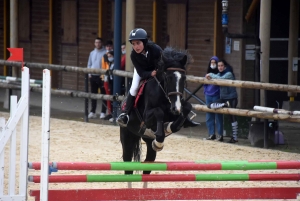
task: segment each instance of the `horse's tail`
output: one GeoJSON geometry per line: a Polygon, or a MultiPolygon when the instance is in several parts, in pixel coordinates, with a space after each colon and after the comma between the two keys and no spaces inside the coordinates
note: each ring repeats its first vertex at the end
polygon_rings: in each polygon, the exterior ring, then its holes
{"type": "Polygon", "coordinates": [[[130,132],[127,128],[122,128],[121,126],[120,131],[120,140],[122,145],[123,153],[122,158],[123,156],[123,161],[132,161],[132,159],[137,162],[140,162],[141,158],[141,137],[134,134],[130,132]]]}
{"type": "Polygon", "coordinates": [[[136,162],[140,162],[141,160],[142,147],[141,144],[141,137],[135,136],[136,137],[140,138],[134,141],[133,152],[133,160],[136,162]]]}

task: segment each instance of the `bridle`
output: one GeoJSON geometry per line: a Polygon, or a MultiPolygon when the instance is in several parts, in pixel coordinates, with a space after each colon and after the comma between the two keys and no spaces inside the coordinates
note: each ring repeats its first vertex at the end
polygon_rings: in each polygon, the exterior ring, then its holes
{"type": "MultiPolygon", "coordinates": [[[[174,95],[178,95],[182,97],[184,95],[180,92],[175,91],[173,92],[168,92],[168,90],[166,89],[168,89],[166,84],[165,85],[164,89],[155,75],[154,77],[155,79],[158,84],[162,90],[164,92],[165,96],[169,102],[170,104],[171,102],[171,101],[169,97],[170,96],[174,95]]],[[[168,68],[167,71],[180,71],[184,73],[185,75],[186,71],[186,70],[180,68],[172,67],[173,68],[168,68]]],[[[167,83],[166,80],[166,79],[168,76],[166,75],[164,79],[165,83],[166,83],[167,83]]]]}

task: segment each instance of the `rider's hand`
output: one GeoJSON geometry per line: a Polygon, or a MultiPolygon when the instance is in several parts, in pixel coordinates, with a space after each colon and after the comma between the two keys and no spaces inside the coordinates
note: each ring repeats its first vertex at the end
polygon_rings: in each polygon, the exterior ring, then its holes
{"type": "Polygon", "coordinates": [[[209,80],[211,79],[211,78],[209,74],[206,74],[205,78],[209,80]]]}
{"type": "Polygon", "coordinates": [[[151,72],[151,76],[156,76],[157,71],[155,70],[151,72]]]}

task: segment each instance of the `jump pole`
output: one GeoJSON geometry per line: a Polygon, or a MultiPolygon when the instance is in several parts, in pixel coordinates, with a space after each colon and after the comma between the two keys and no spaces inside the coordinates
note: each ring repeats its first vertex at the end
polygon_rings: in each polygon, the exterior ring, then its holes
{"type": "MultiPolygon", "coordinates": [[[[261,200],[264,199],[268,200],[273,199],[296,199],[298,194],[300,191],[300,187],[294,187],[288,188],[284,187],[280,187],[266,188],[260,187],[258,188],[156,188],[138,189],[140,188],[118,189],[84,189],[62,190],[49,190],[49,201],[75,201],[92,200],[96,201],[105,200],[209,200],[232,199],[257,199],[261,200]]],[[[31,190],[30,195],[35,197],[35,201],[39,201],[39,190],[31,190]]]]}
{"type": "MultiPolygon", "coordinates": [[[[291,169],[300,169],[300,161],[276,161],[272,162],[246,161],[228,161],[226,162],[164,162],[145,163],[135,162],[122,162],[100,163],[72,162],[53,162],[49,164],[50,168],[60,170],[118,170],[122,171],[124,170],[128,171],[135,170],[144,170],[148,171],[152,170],[169,171],[178,171],[201,170],[260,170],[291,169]]],[[[38,162],[28,163],[28,167],[31,169],[40,170],[42,164],[38,162]]]]}
{"type": "MultiPolygon", "coordinates": [[[[53,175],[49,176],[49,183],[58,183],[81,182],[168,182],[191,181],[300,181],[300,174],[296,173],[294,174],[156,174],[150,175],[146,174],[140,175],[87,175],[53,175]]],[[[29,182],[40,183],[40,176],[29,176],[28,179],[29,182]]]]}
{"type": "Polygon", "coordinates": [[[41,201],[48,201],[48,193],[49,177],[48,179],[49,171],[49,152],[50,130],[50,116],[51,94],[51,79],[50,72],[48,69],[44,69],[43,72],[43,80],[44,86],[43,84],[42,101],[43,101],[42,108],[42,118],[41,149],[41,173],[40,171],[41,176],[40,195],[41,201]]]}

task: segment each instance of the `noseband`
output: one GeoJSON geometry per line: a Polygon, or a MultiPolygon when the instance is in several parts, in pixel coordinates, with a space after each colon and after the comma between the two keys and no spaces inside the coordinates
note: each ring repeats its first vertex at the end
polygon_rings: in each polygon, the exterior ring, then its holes
{"type": "MultiPolygon", "coordinates": [[[[180,95],[182,98],[183,94],[180,92],[168,92],[167,94],[168,89],[167,91],[167,87],[165,84],[165,88],[162,87],[159,81],[156,77],[155,75],[154,77],[155,79],[164,93],[166,98],[167,98],[170,103],[171,103],[171,101],[169,97],[169,96],[176,95],[180,95]]],[[[166,70],[171,71],[179,71],[184,72],[185,75],[186,71],[185,70],[180,68],[175,68],[175,67],[173,68],[169,68],[166,70]]],[[[166,81],[165,83],[167,83],[166,81]]]]}

